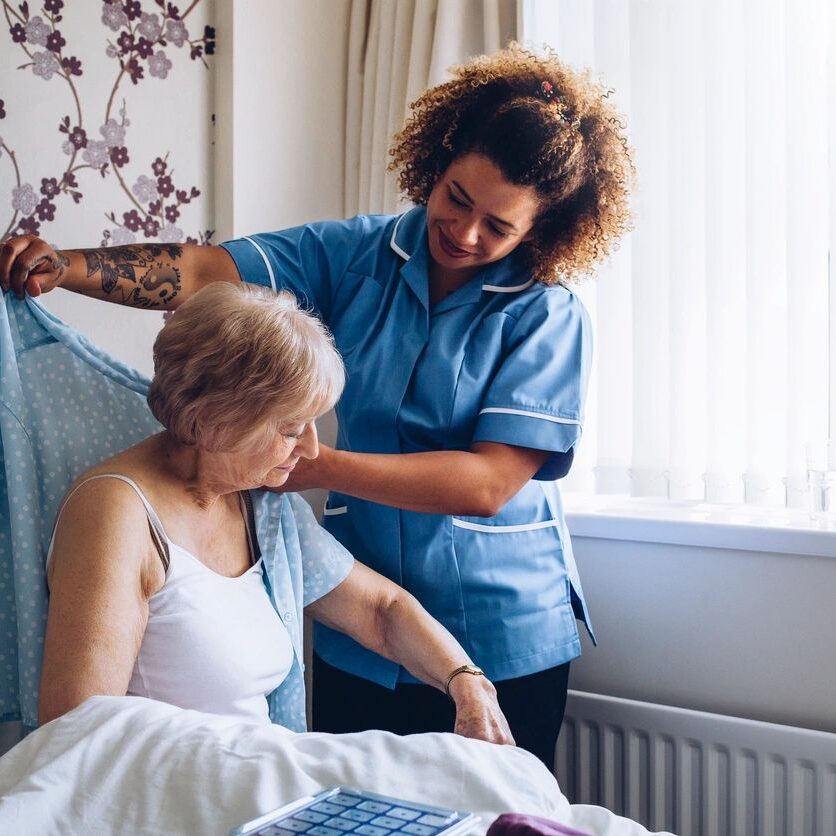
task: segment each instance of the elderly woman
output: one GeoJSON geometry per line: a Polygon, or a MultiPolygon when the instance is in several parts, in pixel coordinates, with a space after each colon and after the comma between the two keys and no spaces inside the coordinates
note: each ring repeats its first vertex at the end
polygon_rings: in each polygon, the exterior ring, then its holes
{"type": "MultiPolygon", "coordinates": [[[[214,284],[191,297],[159,334],[154,349],[155,375],[147,401],[164,430],[92,468],[76,481],[61,507],[47,561],[50,600],[40,695],[40,719],[43,723],[68,711],[92,695],[137,695],[259,723],[270,722],[269,700],[289,673],[295,656],[287,621],[274,606],[277,571],[267,576],[259,549],[249,488],[282,486],[300,458],[313,458],[319,453],[314,419],[333,406],[343,388],[344,370],[327,331],[286,293],[277,294],[247,285],[214,284]]],[[[307,602],[306,613],[410,669],[418,678],[448,692],[456,706],[458,733],[497,742],[513,742],[492,685],[484,676],[457,676],[473,664],[456,640],[404,590],[352,559],[321,528],[311,537],[314,520],[301,521],[300,540],[307,549],[318,539],[324,563],[328,550],[342,552],[343,572],[320,571],[317,600],[307,602]]],[[[305,562],[317,574],[317,555],[308,555],[305,562]]],[[[302,501],[289,495],[274,501],[302,501]]]]}

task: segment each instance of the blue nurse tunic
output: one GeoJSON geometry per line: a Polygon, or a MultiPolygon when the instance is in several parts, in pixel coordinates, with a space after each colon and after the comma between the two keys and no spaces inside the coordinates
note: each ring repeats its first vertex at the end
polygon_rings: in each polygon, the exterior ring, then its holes
{"type": "MultiPolygon", "coordinates": [[[[490,266],[438,304],[429,307],[426,209],[418,206],[399,216],[362,216],[247,237],[223,244],[245,281],[291,291],[329,325],[347,369],[347,385],[336,409],[339,425],[337,445],[342,450],[386,454],[468,449],[477,441],[497,442],[553,452],[541,470],[494,517],[482,518],[412,512],[333,492],[326,503],[325,526],[355,557],[409,590],[458,640],[492,680],[524,676],[569,661],[581,653],[576,617],[591,628],[555,478],[562,456],[580,439],[583,403],[591,354],[591,327],[581,301],[567,288],[533,282],[514,254],[490,266]]],[[[317,624],[315,650],[330,665],[391,688],[399,681],[417,681],[395,664],[363,648],[346,636],[317,624]]]]}

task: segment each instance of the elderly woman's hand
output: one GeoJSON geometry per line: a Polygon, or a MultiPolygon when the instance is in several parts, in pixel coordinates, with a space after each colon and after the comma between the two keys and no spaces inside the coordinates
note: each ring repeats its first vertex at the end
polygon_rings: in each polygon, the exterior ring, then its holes
{"type": "Polygon", "coordinates": [[[508,723],[498,703],[496,691],[493,685],[486,677],[463,674],[453,678],[449,690],[456,707],[455,732],[463,736],[484,740],[493,743],[515,745],[508,723]]]}

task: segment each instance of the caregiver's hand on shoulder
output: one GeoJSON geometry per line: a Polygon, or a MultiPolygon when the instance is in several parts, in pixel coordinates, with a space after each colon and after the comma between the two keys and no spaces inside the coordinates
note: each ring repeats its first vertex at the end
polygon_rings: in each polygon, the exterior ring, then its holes
{"type": "Polygon", "coordinates": [[[493,685],[486,677],[464,674],[456,677],[450,684],[450,694],[456,705],[455,733],[464,736],[499,744],[516,745],[506,719],[498,703],[496,691],[493,685]]]}
{"type": "Polygon", "coordinates": [[[34,297],[51,290],[60,285],[65,271],[69,264],[69,259],[42,239],[32,235],[24,235],[11,238],[3,244],[0,250],[0,286],[4,292],[11,290],[22,298],[25,292],[34,297]]]}
{"type": "Polygon", "coordinates": [[[329,488],[326,475],[335,449],[319,443],[319,454],[315,459],[300,458],[291,472],[287,480],[275,491],[280,492],[297,492],[317,488],[329,488]]]}

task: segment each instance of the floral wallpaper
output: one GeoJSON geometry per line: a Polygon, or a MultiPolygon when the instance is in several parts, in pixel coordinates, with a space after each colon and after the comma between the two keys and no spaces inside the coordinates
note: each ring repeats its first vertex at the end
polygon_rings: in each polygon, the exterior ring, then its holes
{"type": "Polygon", "coordinates": [[[41,3],[1,1],[6,26],[0,37],[0,237],[31,233],[68,247],[131,243],[137,240],[208,243],[213,235],[207,188],[210,182],[212,129],[210,64],[215,50],[215,29],[209,24],[210,0],[195,0],[182,8],[164,0],[119,0],[72,2],[45,0],[41,3]]]}

